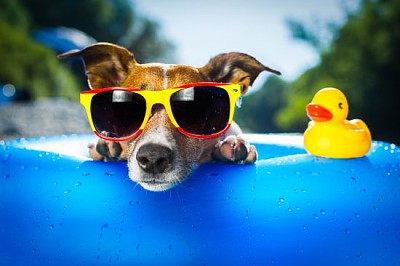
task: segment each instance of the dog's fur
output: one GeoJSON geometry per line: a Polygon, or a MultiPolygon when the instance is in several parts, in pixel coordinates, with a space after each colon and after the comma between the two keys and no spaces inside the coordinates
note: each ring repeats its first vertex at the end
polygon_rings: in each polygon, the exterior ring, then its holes
{"type": "MultiPolygon", "coordinates": [[[[255,163],[257,157],[257,153],[254,146],[248,145],[239,135],[241,131],[237,125],[233,124],[223,139],[219,138],[209,139],[194,139],[179,133],[170,121],[163,106],[155,105],[152,110],[152,114],[144,131],[136,138],[126,142],[112,142],[101,140],[96,144],[89,144],[90,154],[94,160],[127,160],[130,178],[146,189],[153,191],[161,191],[170,188],[184,180],[198,164],[212,160],[231,162],[255,163]]],[[[221,54],[214,57],[203,67],[194,67],[185,65],[151,64],[140,64],[136,62],[133,54],[124,48],[110,43],[98,43],[81,50],[74,50],[58,56],[63,59],[72,56],[79,56],[83,58],[89,85],[91,89],[115,86],[157,91],[180,86],[184,84],[209,81],[241,84],[242,94],[247,92],[248,88],[262,71],[269,71],[279,75],[280,72],[265,66],[254,58],[246,54],[233,52],[221,54]]]]}

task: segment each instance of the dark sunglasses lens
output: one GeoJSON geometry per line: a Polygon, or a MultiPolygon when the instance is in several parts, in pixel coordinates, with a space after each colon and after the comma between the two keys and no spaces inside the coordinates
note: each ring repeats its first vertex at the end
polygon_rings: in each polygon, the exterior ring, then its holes
{"type": "Polygon", "coordinates": [[[119,138],[129,137],[138,131],[144,119],[146,110],[146,101],[142,96],[128,91],[117,90],[100,93],[92,97],[91,109],[92,119],[97,132],[106,137],[119,138]]]}
{"type": "Polygon", "coordinates": [[[228,93],[223,89],[217,87],[205,86],[199,86],[185,89],[175,92],[171,97],[171,108],[176,121],[183,130],[189,133],[199,135],[209,135],[221,132],[227,127],[229,121],[230,109],[230,102],[228,93]]]}

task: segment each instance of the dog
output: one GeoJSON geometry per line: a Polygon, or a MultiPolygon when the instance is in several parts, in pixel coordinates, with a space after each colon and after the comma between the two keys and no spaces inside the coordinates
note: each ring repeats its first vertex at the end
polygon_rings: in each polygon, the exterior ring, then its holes
{"type": "MultiPolygon", "coordinates": [[[[152,106],[148,121],[142,133],[130,139],[118,142],[111,139],[100,139],[97,144],[88,144],[90,156],[95,160],[109,161],[114,160],[127,160],[130,179],[139,184],[145,189],[152,191],[163,191],[169,189],[182,182],[199,164],[213,160],[225,162],[250,164],[255,162],[257,158],[257,152],[254,146],[248,144],[241,136],[242,132],[237,124],[233,122],[228,131],[221,136],[209,138],[195,138],[187,136],[178,131],[169,118],[165,107],[160,104],[152,106]]],[[[94,89],[112,87],[137,88],[141,90],[158,91],[179,87],[183,84],[190,84],[202,82],[213,82],[235,84],[240,85],[240,94],[245,94],[258,76],[263,71],[268,71],[280,75],[279,71],[263,65],[253,57],[243,53],[233,52],[220,54],[210,59],[204,67],[196,67],[185,65],[175,65],[156,63],[141,64],[137,62],[133,54],[123,47],[109,43],[97,43],[80,50],[73,50],[60,55],[59,58],[82,57],[90,89],[94,89]]]]}

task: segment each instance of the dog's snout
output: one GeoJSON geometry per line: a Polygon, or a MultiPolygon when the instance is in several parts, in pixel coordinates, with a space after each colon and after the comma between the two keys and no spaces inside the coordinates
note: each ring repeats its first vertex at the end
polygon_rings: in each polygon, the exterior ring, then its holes
{"type": "Polygon", "coordinates": [[[157,144],[147,144],[140,147],[137,153],[136,157],[138,164],[145,172],[154,174],[166,172],[172,168],[174,157],[173,151],[169,148],[165,146],[157,144]]]}

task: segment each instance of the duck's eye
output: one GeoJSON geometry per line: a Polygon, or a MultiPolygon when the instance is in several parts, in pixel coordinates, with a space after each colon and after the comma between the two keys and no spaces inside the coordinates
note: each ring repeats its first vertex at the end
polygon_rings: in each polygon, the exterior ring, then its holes
{"type": "Polygon", "coordinates": [[[343,109],[343,103],[341,101],[338,106],[340,109],[343,109]]]}

